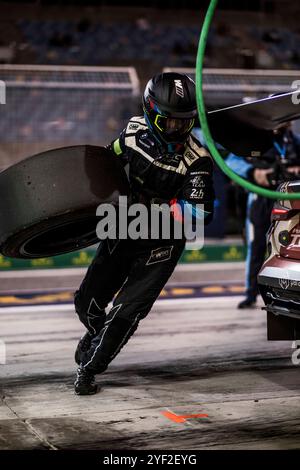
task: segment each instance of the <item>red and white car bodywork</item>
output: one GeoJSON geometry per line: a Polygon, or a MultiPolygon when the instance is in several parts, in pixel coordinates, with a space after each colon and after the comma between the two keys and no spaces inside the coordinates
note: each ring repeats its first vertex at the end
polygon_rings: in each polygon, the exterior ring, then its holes
{"type": "MultiPolygon", "coordinates": [[[[258,276],[258,280],[260,292],[263,298],[268,315],[268,339],[279,340],[289,340],[300,339],[300,200],[282,200],[275,203],[273,208],[271,225],[267,235],[268,256],[258,276]]],[[[281,184],[278,190],[281,192],[300,192],[300,181],[293,181],[281,184]]]]}

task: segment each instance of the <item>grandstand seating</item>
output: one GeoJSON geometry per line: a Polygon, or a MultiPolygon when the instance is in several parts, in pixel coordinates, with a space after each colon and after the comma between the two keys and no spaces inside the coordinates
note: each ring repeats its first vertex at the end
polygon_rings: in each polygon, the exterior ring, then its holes
{"type": "Polygon", "coordinates": [[[0,70],[0,75],[6,84],[6,103],[0,116],[0,167],[3,168],[8,162],[15,161],[29,154],[35,153],[41,146],[48,147],[89,143],[90,144],[107,145],[117,136],[131,116],[139,113],[140,96],[139,82],[133,68],[125,67],[85,67],[25,65],[1,65],[0,70]],[[16,156],[15,149],[19,146],[25,146],[24,151],[19,149],[16,156]]]}
{"type": "MultiPolygon", "coordinates": [[[[36,53],[37,63],[69,64],[78,63],[85,65],[97,64],[118,59],[131,61],[136,59],[155,60],[160,64],[164,64],[170,60],[175,66],[178,61],[173,52],[174,46],[179,43],[186,48],[198,38],[199,28],[195,27],[188,28],[168,25],[167,26],[157,25],[148,29],[140,28],[137,24],[128,22],[108,24],[93,23],[88,30],[84,32],[77,31],[76,22],[64,21],[35,21],[21,20],[19,24],[27,41],[29,41],[36,53]]],[[[190,54],[185,53],[185,59],[188,60],[190,54]]]]}
{"type": "MultiPolygon", "coordinates": [[[[147,22],[129,21],[111,23],[89,22],[82,29],[77,21],[61,20],[19,20],[18,25],[21,30],[26,41],[28,41],[35,53],[36,63],[61,64],[78,64],[87,65],[111,63],[115,60],[131,62],[138,60],[153,61],[160,66],[189,66],[194,65],[199,35],[199,27],[194,25],[158,24],[153,25],[147,22]]],[[[254,55],[262,48],[271,58],[272,68],[298,68],[300,63],[299,49],[300,43],[300,34],[282,28],[278,29],[260,26],[250,26],[245,28],[243,42],[243,47],[251,50],[254,55]]],[[[237,53],[241,47],[240,38],[236,37],[234,28],[223,31],[213,26],[210,32],[206,57],[206,66],[226,66],[226,60],[229,67],[242,67],[237,53]]]]}
{"type": "Polygon", "coordinates": [[[33,142],[37,140],[52,143],[70,142],[74,143],[94,142],[107,143],[117,135],[131,115],[135,114],[133,110],[133,104],[128,103],[128,93],[121,90],[118,94],[118,102],[116,90],[113,94],[105,90],[73,90],[69,93],[64,89],[40,89],[8,88],[6,111],[0,120],[1,143],[7,142],[33,142]],[[115,111],[112,117],[112,110],[115,111]]]}

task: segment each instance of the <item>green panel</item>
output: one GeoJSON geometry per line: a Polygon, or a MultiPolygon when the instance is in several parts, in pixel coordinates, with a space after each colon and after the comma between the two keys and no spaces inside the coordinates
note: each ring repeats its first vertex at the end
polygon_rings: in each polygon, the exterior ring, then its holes
{"type": "Polygon", "coordinates": [[[180,263],[193,263],[210,262],[233,261],[241,261],[245,260],[246,254],[246,249],[244,246],[236,245],[208,245],[199,250],[185,250],[181,258],[180,263]]]}
{"type": "MultiPolygon", "coordinates": [[[[39,269],[81,267],[85,267],[90,264],[96,251],[95,247],[54,257],[29,260],[24,260],[9,258],[0,255],[0,271],[16,269],[39,269]]],[[[246,247],[239,245],[208,245],[200,250],[185,250],[180,260],[180,263],[193,263],[231,261],[241,261],[245,260],[246,254],[246,247]]]]}

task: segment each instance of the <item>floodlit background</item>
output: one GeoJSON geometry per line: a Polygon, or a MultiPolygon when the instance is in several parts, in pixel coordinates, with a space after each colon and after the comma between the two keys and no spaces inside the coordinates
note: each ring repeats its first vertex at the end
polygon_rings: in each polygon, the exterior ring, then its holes
{"type": "MultiPolygon", "coordinates": [[[[149,77],[166,69],[184,70],[193,77],[199,34],[207,2],[186,1],[166,2],[145,2],[107,1],[68,2],[26,1],[20,3],[0,1],[0,78],[6,82],[6,105],[2,107],[0,117],[0,167],[4,168],[18,160],[42,150],[69,144],[89,143],[105,145],[117,136],[130,116],[141,113],[141,93],[149,77]]],[[[236,1],[220,1],[210,32],[205,59],[204,88],[207,108],[214,109],[269,95],[274,92],[289,91],[300,65],[299,3],[286,0],[236,1]]],[[[218,192],[218,203],[215,217],[219,226],[212,224],[207,233],[212,237],[237,236],[242,235],[245,204],[242,192],[234,187],[226,178],[216,172],[218,192]]]]}
{"type": "MultiPolygon", "coordinates": [[[[206,229],[205,245],[202,250],[185,251],[175,272],[148,316],[105,374],[97,378],[103,390],[89,398],[74,396],[74,350],[84,330],[74,312],[73,297],[95,252],[95,247],[56,257],[30,260],[18,260],[0,256],[0,449],[299,449],[300,436],[299,369],[291,360],[292,354],[299,356],[290,342],[267,342],[265,313],[260,300],[256,309],[237,310],[237,303],[243,299],[246,249],[244,241],[244,226],[247,195],[216,169],[214,178],[217,196],[214,220],[206,229]],[[173,416],[208,415],[179,422],[173,416]]],[[[166,70],[184,71],[194,78],[198,39],[208,1],[192,0],[116,1],[112,0],[60,1],[0,1],[0,79],[6,85],[1,87],[0,108],[0,170],[42,150],[77,144],[106,145],[116,138],[131,116],[141,114],[141,96],[147,80],[154,74],[166,70]]],[[[215,109],[290,90],[293,81],[300,78],[300,3],[294,0],[220,0],[210,32],[205,56],[204,91],[207,108],[215,109]]]]}

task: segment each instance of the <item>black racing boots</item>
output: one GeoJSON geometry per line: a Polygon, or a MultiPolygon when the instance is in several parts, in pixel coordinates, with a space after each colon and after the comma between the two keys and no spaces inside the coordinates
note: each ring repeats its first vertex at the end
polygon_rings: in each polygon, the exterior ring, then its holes
{"type": "Polygon", "coordinates": [[[74,384],[75,388],[75,394],[80,395],[91,395],[97,393],[98,389],[98,387],[95,383],[95,376],[90,372],[86,370],[83,366],[79,366],[74,384]]]}
{"type": "Polygon", "coordinates": [[[256,298],[254,297],[246,297],[246,299],[245,299],[238,304],[237,308],[240,309],[246,309],[255,308],[256,304],[256,298]]]}
{"type": "Polygon", "coordinates": [[[90,349],[91,343],[93,336],[87,331],[80,340],[76,349],[75,354],[75,361],[79,366],[74,384],[75,388],[75,393],[78,395],[91,395],[97,393],[98,389],[97,385],[95,383],[95,378],[93,374],[85,369],[81,364],[82,360],[80,359],[82,354],[90,349]]]}

